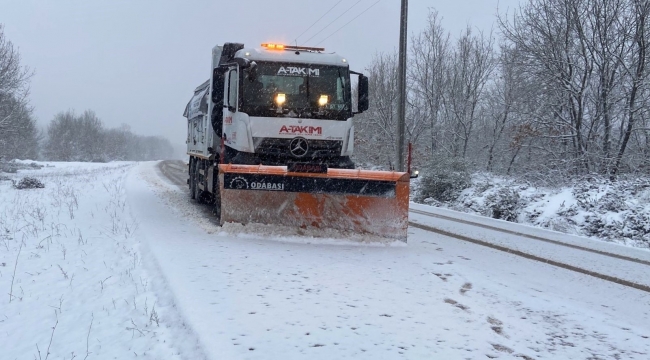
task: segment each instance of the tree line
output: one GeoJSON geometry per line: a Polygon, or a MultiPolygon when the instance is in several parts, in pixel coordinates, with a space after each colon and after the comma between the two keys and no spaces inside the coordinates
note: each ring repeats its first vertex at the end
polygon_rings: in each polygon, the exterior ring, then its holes
{"type": "MultiPolygon", "coordinates": [[[[443,28],[441,16],[434,10],[430,11],[426,28],[411,36],[408,61],[407,138],[414,146],[414,162],[419,165],[451,159],[461,161],[472,169],[504,174],[564,178],[596,173],[612,178],[622,173],[650,174],[650,123],[648,109],[650,101],[649,74],[650,2],[643,0],[529,0],[511,13],[497,16],[497,30],[489,33],[477,32],[470,25],[455,39],[443,28]]],[[[390,168],[394,164],[397,99],[397,53],[378,53],[367,69],[370,79],[370,109],[356,122],[358,159],[390,168]],[[386,145],[377,150],[376,142],[386,145]]]]}
{"type": "Polygon", "coordinates": [[[68,111],[57,114],[47,127],[47,135],[42,151],[45,158],[52,161],[80,161],[85,162],[90,161],[95,162],[116,161],[146,161],[173,158],[173,147],[168,139],[155,136],[144,136],[133,134],[128,125],[123,124],[120,128],[105,128],[102,122],[93,111],[87,109],[84,113],[77,115],[72,111],[68,111]]]}
{"type": "Polygon", "coordinates": [[[173,158],[173,147],[169,140],[161,137],[136,135],[132,133],[127,124],[117,128],[106,128],[94,112],[89,110],[78,115],[71,111],[61,112],[49,123],[46,132],[39,131],[32,107],[29,102],[29,81],[34,72],[22,65],[19,51],[5,35],[2,24],[0,24],[0,160],[23,159],[39,159],[55,161],[111,161],[116,160],[143,161],[173,158]]]}

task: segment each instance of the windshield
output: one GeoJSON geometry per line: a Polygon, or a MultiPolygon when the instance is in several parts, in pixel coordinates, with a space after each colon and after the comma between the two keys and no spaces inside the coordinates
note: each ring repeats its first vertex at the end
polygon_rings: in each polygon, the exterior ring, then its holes
{"type": "Polygon", "coordinates": [[[257,78],[252,80],[249,75],[250,69],[244,69],[242,83],[242,111],[252,116],[279,117],[296,117],[341,120],[347,120],[351,115],[349,80],[349,72],[347,67],[285,63],[273,63],[257,62],[257,78]],[[275,101],[277,94],[284,94],[285,98],[281,112],[275,101]],[[319,104],[319,100],[325,96],[327,97],[327,104],[319,104]]]}

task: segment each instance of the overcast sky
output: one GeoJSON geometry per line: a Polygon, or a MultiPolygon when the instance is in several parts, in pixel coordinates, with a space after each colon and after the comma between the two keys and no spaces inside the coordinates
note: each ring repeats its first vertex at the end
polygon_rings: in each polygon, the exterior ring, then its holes
{"type": "MultiPolygon", "coordinates": [[[[166,136],[180,148],[185,146],[185,121],[182,114],[194,88],[209,77],[210,55],[212,46],[226,42],[239,42],[256,46],[263,42],[291,42],[340,0],[242,0],[234,1],[212,0],[60,0],[0,0],[0,21],[5,27],[5,35],[20,49],[23,64],[35,70],[31,85],[31,100],[37,118],[44,125],[58,112],[71,109],[81,112],[86,109],[93,109],[108,127],[126,123],[138,134],[166,136]]],[[[321,44],[328,51],[336,52],[348,58],[353,70],[363,70],[376,52],[388,52],[398,48],[400,0],[380,0],[377,4],[321,44]]],[[[478,29],[488,31],[494,23],[497,7],[501,13],[518,5],[521,0],[409,0],[409,34],[420,31],[425,25],[428,9],[436,8],[442,17],[444,27],[456,36],[468,23],[478,29]]],[[[299,45],[317,33],[305,45],[316,45],[378,0],[342,0],[337,6],[298,40],[299,45]],[[338,20],[325,27],[342,13],[338,20]]]]}

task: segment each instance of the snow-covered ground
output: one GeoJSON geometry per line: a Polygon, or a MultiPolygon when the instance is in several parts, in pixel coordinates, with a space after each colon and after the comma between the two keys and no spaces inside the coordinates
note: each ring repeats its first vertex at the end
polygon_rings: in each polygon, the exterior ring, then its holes
{"type": "Polygon", "coordinates": [[[570,186],[556,187],[538,187],[517,179],[478,173],[472,176],[471,186],[463,191],[455,201],[447,202],[438,202],[432,199],[425,199],[425,203],[460,211],[522,223],[575,235],[585,236],[635,247],[650,249],[650,180],[641,178],[635,179],[620,179],[614,182],[598,176],[575,179],[570,186]]]}
{"type": "Polygon", "coordinates": [[[140,221],[139,232],[145,237],[176,299],[179,308],[211,358],[246,359],[339,359],[343,358],[376,359],[432,359],[517,358],[540,359],[607,358],[647,359],[650,353],[650,296],[646,293],[544,264],[412,228],[408,245],[369,246],[364,244],[276,233],[268,234],[258,229],[230,227],[224,231],[211,222],[203,209],[188,202],[185,189],[164,178],[153,164],[145,164],[132,172],[126,187],[133,213],[140,221]],[[248,234],[234,234],[245,229],[248,234]]]}
{"type": "Polygon", "coordinates": [[[438,230],[480,241],[485,243],[539,257],[546,261],[552,261],[578,268],[586,272],[613,278],[622,282],[629,282],[650,289],[650,252],[637,248],[541,229],[528,225],[517,224],[500,220],[491,219],[480,216],[469,214],[412,203],[410,207],[411,211],[409,218],[411,222],[421,225],[428,225],[438,230]],[[472,226],[477,223],[483,226],[472,226]],[[541,237],[544,241],[536,240],[541,237]]]}
{"type": "Polygon", "coordinates": [[[136,165],[132,163],[95,164],[91,163],[48,163],[40,170],[21,170],[16,174],[8,174],[9,180],[0,181],[0,302],[0,359],[174,359],[203,358],[202,352],[191,332],[183,326],[165,282],[157,274],[155,264],[142,249],[137,235],[138,220],[132,217],[126,201],[125,178],[136,165]],[[10,180],[17,180],[25,176],[37,178],[46,186],[41,189],[14,190],[10,180]]]}
{"type": "MultiPolygon", "coordinates": [[[[602,280],[414,228],[409,230],[409,243],[367,244],[339,239],[314,238],[277,228],[229,226],[222,229],[211,221],[208,210],[189,201],[180,174],[175,182],[163,176],[156,163],[116,164],[65,164],[11,175],[15,180],[27,174],[39,177],[46,185],[45,189],[15,190],[8,181],[0,181],[0,272],[0,316],[0,347],[3,359],[46,358],[48,346],[51,359],[89,358],[218,359],[480,359],[650,359],[650,294],[602,280]]],[[[585,253],[584,261],[593,264],[600,255],[585,253]]],[[[461,223],[451,230],[466,231],[461,223]]],[[[435,219],[417,219],[432,224],[435,219]]]]}

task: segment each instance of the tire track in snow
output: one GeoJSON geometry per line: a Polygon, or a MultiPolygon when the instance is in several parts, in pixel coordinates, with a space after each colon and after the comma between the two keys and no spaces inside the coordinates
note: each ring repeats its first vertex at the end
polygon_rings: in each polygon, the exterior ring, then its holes
{"type": "Polygon", "coordinates": [[[541,262],[568,270],[576,272],[635,289],[650,293],[650,286],[633,282],[616,277],[600,273],[557,261],[535,255],[503,246],[457,234],[425,225],[409,221],[409,225],[420,229],[472,243],[478,245],[487,247],[525,258],[531,260],[541,262]]]}
{"type": "MultiPolygon", "coordinates": [[[[455,222],[483,228],[517,236],[524,237],[552,244],[589,252],[618,259],[637,263],[650,266],[650,261],[607,252],[577,245],[570,244],[563,242],[545,238],[538,236],[501,228],[460,219],[438,214],[431,213],[415,209],[409,209],[410,212],[431,217],[438,218],[455,222]]],[[[410,225],[415,226],[413,222],[410,222],[410,225]]]]}
{"type": "Polygon", "coordinates": [[[187,176],[184,175],[184,171],[187,171],[186,167],[184,163],[180,161],[163,161],[159,163],[159,168],[163,175],[171,181],[180,187],[187,186],[186,179],[187,181],[187,176]]]}

